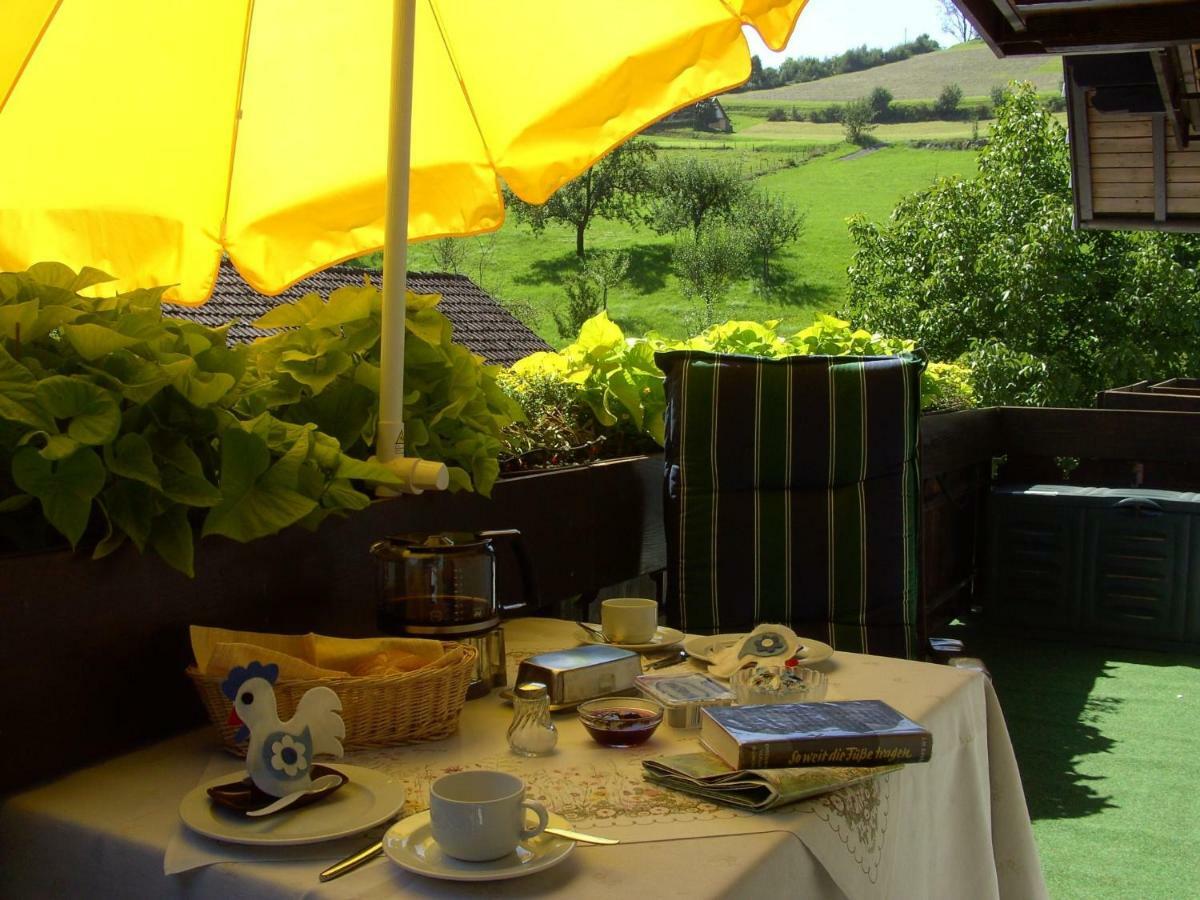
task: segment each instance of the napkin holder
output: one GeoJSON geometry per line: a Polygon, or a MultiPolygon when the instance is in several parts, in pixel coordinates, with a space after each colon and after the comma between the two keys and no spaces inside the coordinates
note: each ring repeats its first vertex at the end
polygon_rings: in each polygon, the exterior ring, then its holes
{"type": "Polygon", "coordinates": [[[520,663],[515,683],[540,682],[547,685],[551,707],[565,707],[598,697],[622,693],[634,688],[634,679],[642,674],[641,657],[635,652],[607,645],[590,644],[585,646],[539,654],[528,658],[520,663]]]}

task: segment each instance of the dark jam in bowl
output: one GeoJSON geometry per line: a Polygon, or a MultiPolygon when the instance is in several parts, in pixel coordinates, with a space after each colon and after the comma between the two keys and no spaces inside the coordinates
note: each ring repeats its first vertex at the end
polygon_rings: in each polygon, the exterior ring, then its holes
{"type": "Polygon", "coordinates": [[[629,707],[613,706],[606,708],[589,711],[581,711],[580,718],[589,734],[600,744],[608,747],[621,748],[637,746],[646,742],[661,722],[663,712],[629,707]]]}

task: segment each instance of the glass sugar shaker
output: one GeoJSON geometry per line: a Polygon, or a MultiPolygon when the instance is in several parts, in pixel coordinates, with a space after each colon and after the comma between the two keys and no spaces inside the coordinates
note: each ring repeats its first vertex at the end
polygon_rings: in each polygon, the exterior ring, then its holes
{"type": "Polygon", "coordinates": [[[528,682],[517,686],[513,692],[513,720],[507,731],[507,738],[511,749],[518,754],[531,757],[547,755],[554,751],[557,741],[557,730],[550,717],[548,689],[545,684],[538,682],[528,682]]]}

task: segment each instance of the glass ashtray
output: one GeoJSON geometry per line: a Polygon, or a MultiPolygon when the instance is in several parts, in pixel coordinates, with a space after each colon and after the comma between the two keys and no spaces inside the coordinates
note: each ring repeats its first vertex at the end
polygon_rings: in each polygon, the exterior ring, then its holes
{"type": "Polygon", "coordinates": [[[790,703],[821,701],[825,698],[828,686],[828,678],[824,673],[812,668],[797,666],[792,667],[755,665],[746,667],[732,674],[730,681],[739,705],[790,703]]]}

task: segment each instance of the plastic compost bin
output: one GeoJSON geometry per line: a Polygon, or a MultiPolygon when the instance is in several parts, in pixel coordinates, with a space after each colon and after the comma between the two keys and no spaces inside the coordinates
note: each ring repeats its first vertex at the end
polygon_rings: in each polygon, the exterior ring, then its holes
{"type": "Polygon", "coordinates": [[[1200,640],[1200,494],[1149,489],[1082,487],[1066,485],[996,486],[989,497],[985,545],[984,598],[988,618],[1010,625],[1089,632],[1104,635],[1107,643],[1121,643],[1124,637],[1133,645],[1200,640]]]}

